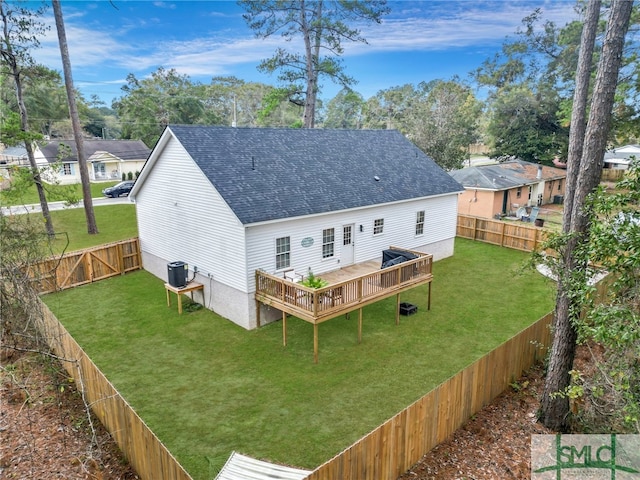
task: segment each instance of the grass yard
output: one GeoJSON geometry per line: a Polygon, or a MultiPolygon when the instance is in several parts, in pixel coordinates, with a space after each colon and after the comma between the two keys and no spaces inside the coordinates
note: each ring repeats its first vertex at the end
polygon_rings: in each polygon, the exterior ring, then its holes
{"type": "MultiPolygon", "coordinates": [[[[36,187],[32,185],[21,195],[17,198],[10,196],[4,191],[0,191],[0,205],[4,206],[13,205],[22,205],[39,204],[39,199],[36,187]]],[[[60,201],[64,199],[65,192],[70,191],[82,202],[82,185],[79,183],[70,185],[53,185],[45,184],[45,190],[48,201],[60,201]]],[[[102,190],[120,182],[118,181],[111,182],[91,183],[90,185],[92,198],[103,197],[102,190]]]]}
{"type": "MultiPolygon", "coordinates": [[[[87,232],[84,208],[76,208],[52,211],[51,214],[56,234],[56,239],[53,243],[52,247],[55,253],[74,251],[138,236],[135,204],[118,204],[105,206],[94,206],[94,212],[99,234],[90,236],[87,232]]],[[[36,218],[42,218],[42,214],[29,214],[36,218]]]]}
{"type": "MultiPolygon", "coordinates": [[[[135,205],[131,204],[116,204],[103,206],[93,206],[99,233],[91,236],[87,233],[85,213],[84,208],[78,208],[50,211],[56,234],[55,239],[46,246],[52,255],[78,250],[131,238],[138,236],[135,205]]],[[[46,238],[43,218],[41,213],[32,213],[27,216],[21,215],[15,215],[11,217],[7,217],[8,221],[19,221],[38,222],[43,234],[43,238],[46,238]]]]}
{"type": "Polygon", "coordinates": [[[435,263],[431,311],[426,311],[427,289],[426,285],[402,294],[401,300],[419,305],[418,314],[401,318],[400,325],[395,325],[395,297],[364,308],[363,342],[357,345],[357,313],[321,324],[319,364],[313,364],[313,325],[292,317],[288,322],[288,347],[282,347],[281,321],[249,332],[205,309],[178,314],[175,303],[167,309],[163,282],[143,270],[43,297],[45,301],[116,387],[195,479],[212,479],[233,449],[258,458],[313,469],[345,448],[439,384],[552,309],[553,297],[550,282],[535,272],[519,273],[527,254],[521,252],[457,238],[455,256],[435,263]]]}

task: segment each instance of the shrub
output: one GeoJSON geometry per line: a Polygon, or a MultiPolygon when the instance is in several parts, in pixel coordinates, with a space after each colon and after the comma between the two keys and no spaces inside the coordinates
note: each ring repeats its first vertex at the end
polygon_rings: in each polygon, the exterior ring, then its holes
{"type": "Polygon", "coordinates": [[[310,288],[317,289],[324,287],[328,285],[327,281],[315,276],[311,270],[309,270],[308,274],[301,283],[303,285],[310,288]]]}

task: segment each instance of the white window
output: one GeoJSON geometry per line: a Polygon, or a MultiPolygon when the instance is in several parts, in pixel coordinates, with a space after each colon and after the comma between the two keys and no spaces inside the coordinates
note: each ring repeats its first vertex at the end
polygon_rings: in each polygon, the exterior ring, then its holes
{"type": "Polygon", "coordinates": [[[383,233],[384,223],[384,219],[378,219],[374,220],[373,234],[376,235],[381,234],[383,233]]]}
{"type": "Polygon", "coordinates": [[[72,173],[71,164],[65,163],[63,165],[63,175],[72,175],[72,173]]]}
{"type": "Polygon", "coordinates": [[[334,256],[334,242],[335,238],[334,227],[329,229],[324,229],[323,232],[322,258],[329,258],[334,256]]]}
{"type": "Polygon", "coordinates": [[[348,225],[343,227],[343,246],[351,245],[352,243],[352,225],[348,225]]]}
{"type": "Polygon", "coordinates": [[[415,231],[416,235],[423,235],[424,233],[425,210],[421,211],[418,211],[416,215],[416,222],[415,231]]]}
{"type": "Polygon", "coordinates": [[[286,237],[276,238],[276,270],[290,267],[290,237],[286,237]]]}

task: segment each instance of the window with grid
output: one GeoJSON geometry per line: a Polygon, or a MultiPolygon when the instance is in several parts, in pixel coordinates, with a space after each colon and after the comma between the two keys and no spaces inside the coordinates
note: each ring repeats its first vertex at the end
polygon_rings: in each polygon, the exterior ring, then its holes
{"type": "Polygon", "coordinates": [[[521,198],[522,188],[520,187],[518,187],[516,192],[516,196],[517,198],[521,198]]]}
{"type": "Polygon", "coordinates": [[[415,231],[416,235],[423,235],[424,233],[424,229],[425,211],[418,211],[416,215],[416,222],[415,231]]]}
{"type": "Polygon", "coordinates": [[[67,163],[66,163],[64,164],[63,165],[63,174],[66,175],[71,175],[72,173],[71,169],[71,165],[67,163]]]}
{"type": "Polygon", "coordinates": [[[290,237],[286,237],[276,238],[276,270],[290,267],[290,237]]]}
{"type": "Polygon", "coordinates": [[[352,243],[352,227],[353,226],[349,225],[343,227],[343,246],[351,245],[352,243]]]}
{"type": "Polygon", "coordinates": [[[334,256],[334,241],[335,237],[334,228],[324,229],[323,232],[322,258],[329,258],[334,256]]]}
{"type": "Polygon", "coordinates": [[[384,219],[378,219],[374,220],[373,234],[376,235],[381,234],[383,233],[384,223],[384,219]]]}

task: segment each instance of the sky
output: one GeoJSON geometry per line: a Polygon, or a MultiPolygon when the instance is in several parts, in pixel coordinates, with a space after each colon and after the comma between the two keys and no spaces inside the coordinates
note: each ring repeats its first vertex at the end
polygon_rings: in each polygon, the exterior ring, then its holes
{"type": "MultiPolygon", "coordinates": [[[[262,74],[256,68],[260,61],[270,57],[278,47],[300,48],[295,42],[285,42],[280,35],[258,40],[242,18],[243,10],[235,1],[223,0],[182,1],[120,0],[61,0],[75,87],[88,99],[95,94],[110,107],[113,99],[121,97],[128,73],[142,80],[161,67],[186,75],[193,81],[208,84],[214,76],[234,76],[242,80],[278,85],[277,75],[262,74]]],[[[437,79],[447,80],[457,76],[463,79],[499,50],[507,37],[513,37],[524,17],[540,7],[545,20],[550,20],[561,26],[577,18],[574,0],[391,0],[387,2],[391,10],[380,24],[363,25],[361,30],[368,43],[346,43],[342,58],[346,73],[358,81],[352,87],[366,99],[385,89],[437,79]]],[[[51,27],[33,56],[40,63],[61,72],[62,68],[55,24],[50,11],[45,20],[51,27]]],[[[340,91],[340,86],[324,79],[321,83],[320,98],[330,99],[340,91]]]]}

